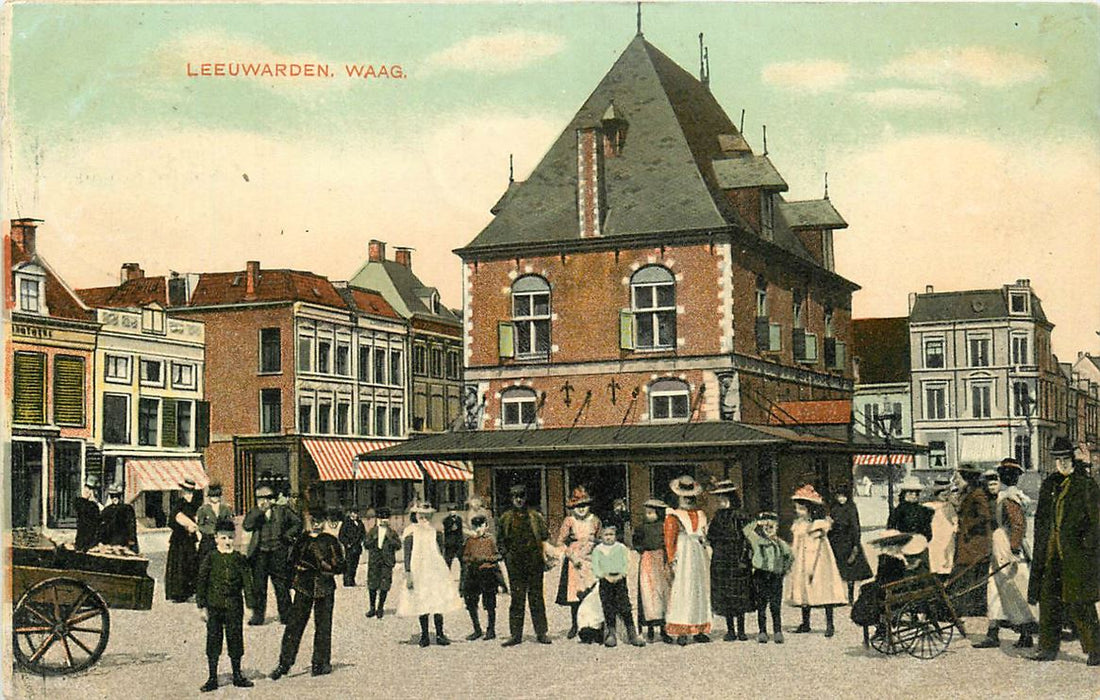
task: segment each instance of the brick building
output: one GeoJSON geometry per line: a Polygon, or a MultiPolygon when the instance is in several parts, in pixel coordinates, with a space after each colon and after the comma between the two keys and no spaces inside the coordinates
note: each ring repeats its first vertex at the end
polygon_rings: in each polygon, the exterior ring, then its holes
{"type": "Polygon", "coordinates": [[[496,217],[467,245],[455,252],[463,259],[465,382],[476,399],[467,405],[466,431],[420,439],[381,453],[469,459],[474,463],[475,489],[502,504],[511,483],[522,482],[554,522],[561,518],[570,488],[584,484],[593,492],[596,513],[606,512],[614,498],[625,498],[637,516],[650,493],[669,498],[667,482],[684,471],[702,478],[730,478],[741,485],[749,508],[789,508],[788,494],[800,483],[850,479],[851,442],[796,425],[768,425],[778,402],[851,402],[851,294],[859,287],[835,273],[831,236],[846,225],[828,199],[786,202],[781,193],[788,188],[765,154],[755,154],[701,80],[683,70],[639,35],[634,38],[525,182],[512,182],[492,211],[496,217]]]}
{"type": "Polygon", "coordinates": [[[102,466],[93,439],[94,414],[93,365],[99,324],[94,311],[84,304],[37,252],[36,242],[40,220],[25,218],[12,220],[4,248],[8,255],[5,265],[5,309],[11,322],[5,322],[5,388],[11,432],[11,471],[7,489],[13,528],[75,526],[74,501],[79,495],[85,471],[97,473],[102,466]]]}

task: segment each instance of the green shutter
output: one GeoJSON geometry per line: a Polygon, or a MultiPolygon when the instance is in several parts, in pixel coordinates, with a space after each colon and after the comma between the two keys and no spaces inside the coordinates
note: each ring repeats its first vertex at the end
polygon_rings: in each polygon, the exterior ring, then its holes
{"type": "Polygon", "coordinates": [[[35,424],[46,424],[45,401],[45,357],[44,353],[16,352],[14,356],[13,377],[14,394],[13,399],[13,419],[14,423],[35,424]]]}
{"type": "Polygon", "coordinates": [[[210,403],[206,401],[197,401],[195,404],[196,408],[195,413],[195,447],[201,449],[209,446],[210,442],[210,430],[211,410],[210,403]]]}
{"type": "Polygon", "coordinates": [[[162,403],[162,418],[161,441],[162,446],[169,447],[173,447],[177,446],[177,412],[176,407],[177,403],[175,400],[165,398],[162,403]]]}
{"type": "Polygon", "coordinates": [[[82,357],[66,356],[56,356],[54,362],[53,393],[53,410],[55,423],[69,425],[85,425],[85,361],[82,357]]]}
{"type": "Polygon", "coordinates": [[[809,362],[816,362],[818,359],[818,355],[817,338],[816,334],[806,333],[805,336],[804,359],[809,362]]]}
{"type": "Polygon", "coordinates": [[[782,326],[779,324],[770,324],[769,329],[769,350],[773,352],[777,352],[781,350],[782,326]]]}
{"type": "Polygon", "coordinates": [[[511,358],[515,356],[514,343],[514,325],[510,322],[503,321],[498,323],[498,346],[500,358],[511,358]]]}
{"type": "Polygon", "coordinates": [[[632,350],[635,348],[634,341],[634,315],[630,309],[620,309],[619,320],[620,348],[626,350],[632,350]]]}
{"type": "Polygon", "coordinates": [[[846,344],[840,341],[837,341],[836,346],[835,362],[834,369],[844,370],[846,367],[846,344]]]}

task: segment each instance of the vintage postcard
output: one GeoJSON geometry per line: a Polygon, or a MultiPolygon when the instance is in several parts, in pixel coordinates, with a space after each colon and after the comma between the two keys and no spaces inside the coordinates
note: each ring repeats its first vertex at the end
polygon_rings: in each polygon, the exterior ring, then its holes
{"type": "Polygon", "coordinates": [[[5,256],[2,547],[3,695],[16,698],[231,697],[1026,697],[1094,698],[1100,688],[1100,12],[1094,4],[1046,3],[88,3],[8,2],[2,15],[2,212],[5,256]]]}

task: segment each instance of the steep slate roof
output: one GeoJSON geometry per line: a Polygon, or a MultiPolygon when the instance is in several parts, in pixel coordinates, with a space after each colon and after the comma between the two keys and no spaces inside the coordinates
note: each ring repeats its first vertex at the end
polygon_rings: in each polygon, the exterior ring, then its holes
{"type": "Polygon", "coordinates": [[[124,282],[116,286],[81,289],[76,291],[88,306],[98,308],[133,308],[145,306],[154,303],[158,303],[164,306],[168,306],[167,287],[165,276],[145,277],[124,282]]]}
{"type": "Polygon", "coordinates": [[[770,190],[787,191],[788,185],[767,157],[763,156],[746,155],[713,160],[713,166],[717,182],[720,188],[729,189],[752,187],[762,187],[770,190]]]}
{"type": "Polygon", "coordinates": [[[717,135],[738,132],[706,87],[638,35],[632,40],[528,178],[504,199],[496,218],[467,246],[470,250],[500,245],[578,239],[576,130],[597,126],[611,102],[629,125],[622,154],[604,160],[604,173],[607,213],[602,229],[603,236],[727,227],[740,221],[722,194],[711,161],[723,157],[717,135]]]}
{"type": "Polygon", "coordinates": [[[909,321],[907,317],[855,319],[852,322],[852,355],[859,358],[859,384],[903,383],[909,381],[910,369],[910,352],[909,321]]]}
{"type": "Polygon", "coordinates": [[[440,302],[439,313],[433,313],[424,300],[430,298],[431,293],[435,288],[426,286],[407,266],[392,260],[374,261],[368,260],[350,280],[350,284],[361,287],[376,290],[386,299],[394,310],[403,317],[408,318],[415,314],[453,324],[460,322],[460,318],[440,302]]]}
{"type": "Polygon", "coordinates": [[[10,264],[12,269],[23,264],[34,264],[40,266],[45,274],[45,302],[50,317],[54,317],[85,321],[95,321],[95,312],[82,302],[80,298],[39,255],[29,255],[15,240],[10,240],[10,264]]]}
{"type": "Polygon", "coordinates": [[[850,400],[819,400],[817,401],[797,401],[777,402],[771,409],[769,417],[769,424],[776,425],[846,425],[851,422],[852,404],[850,400]]]}
{"type": "Polygon", "coordinates": [[[828,199],[821,200],[781,201],[777,203],[777,212],[782,216],[789,227],[794,230],[803,229],[838,229],[847,228],[848,224],[837,211],[828,199]]]}
{"type": "MultiPolygon", "coordinates": [[[[910,323],[977,320],[988,319],[1002,319],[1010,317],[1006,290],[1003,288],[987,290],[972,290],[953,292],[938,292],[917,294],[910,316],[910,323]]],[[[1040,302],[1034,292],[1030,292],[1031,296],[1031,316],[1014,315],[1015,318],[1030,318],[1041,323],[1048,323],[1040,302]]]]}

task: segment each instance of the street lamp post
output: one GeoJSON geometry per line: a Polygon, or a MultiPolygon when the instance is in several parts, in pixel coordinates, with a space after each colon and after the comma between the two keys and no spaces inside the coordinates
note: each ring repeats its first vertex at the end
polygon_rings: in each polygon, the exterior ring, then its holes
{"type": "Polygon", "coordinates": [[[897,413],[875,415],[873,418],[875,429],[883,435],[886,451],[888,514],[892,515],[894,508],[894,490],[892,456],[890,451],[891,445],[891,435],[900,426],[901,416],[897,413]]]}

